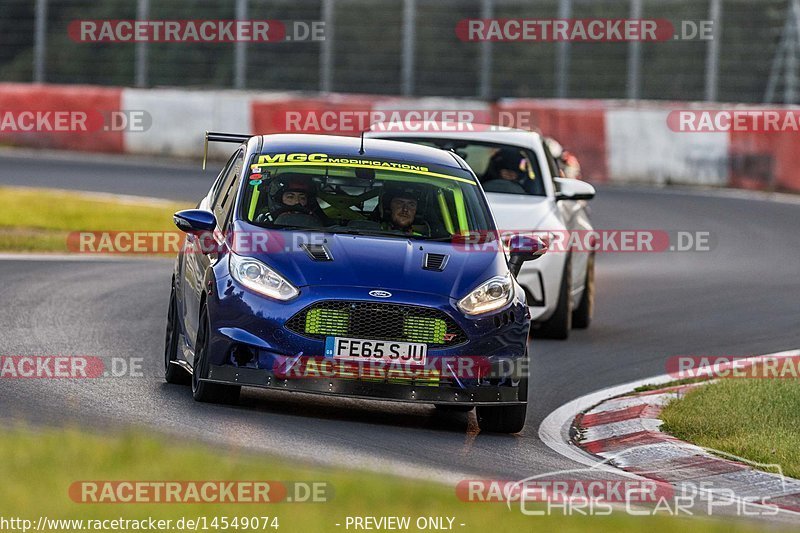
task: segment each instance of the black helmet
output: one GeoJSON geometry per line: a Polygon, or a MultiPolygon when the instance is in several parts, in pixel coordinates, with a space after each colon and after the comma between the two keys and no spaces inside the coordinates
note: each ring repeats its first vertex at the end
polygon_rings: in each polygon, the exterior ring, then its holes
{"type": "Polygon", "coordinates": [[[424,195],[422,189],[418,186],[406,183],[399,183],[397,184],[391,183],[384,186],[384,190],[381,198],[383,205],[387,208],[393,199],[399,197],[412,199],[417,201],[418,204],[421,203],[424,195]]]}
{"type": "Polygon", "coordinates": [[[313,207],[312,203],[316,193],[316,188],[310,176],[296,173],[287,173],[275,177],[269,187],[270,192],[269,197],[269,208],[273,218],[284,212],[292,211],[310,213],[313,207]],[[307,205],[303,206],[299,204],[288,206],[283,203],[283,195],[287,192],[301,192],[307,194],[307,205]]]}
{"type": "Polygon", "coordinates": [[[520,169],[523,157],[518,149],[505,147],[498,150],[490,159],[487,171],[487,175],[493,178],[499,177],[499,171],[503,169],[512,171],[516,173],[519,179],[524,178],[526,174],[520,169]]]}

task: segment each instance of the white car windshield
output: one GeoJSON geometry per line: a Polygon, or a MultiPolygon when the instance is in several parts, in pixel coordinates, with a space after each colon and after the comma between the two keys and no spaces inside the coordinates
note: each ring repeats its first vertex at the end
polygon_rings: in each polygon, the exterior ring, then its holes
{"type": "Polygon", "coordinates": [[[517,146],[459,139],[425,138],[397,138],[396,140],[429,146],[455,152],[467,162],[478,177],[485,191],[490,192],[546,196],[542,175],[536,156],[529,150],[517,146]]]}

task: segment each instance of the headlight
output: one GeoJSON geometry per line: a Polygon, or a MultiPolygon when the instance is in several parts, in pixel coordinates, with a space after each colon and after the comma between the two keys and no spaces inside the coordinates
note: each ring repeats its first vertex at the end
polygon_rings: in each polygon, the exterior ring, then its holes
{"type": "Polygon", "coordinates": [[[289,300],[299,295],[299,290],[277,273],[260,261],[230,253],[229,266],[231,276],[237,281],[249,289],[278,300],[289,300]]]}
{"type": "Polygon", "coordinates": [[[513,282],[509,273],[505,276],[499,276],[488,280],[458,302],[459,309],[466,314],[471,315],[478,315],[498,309],[510,302],[513,296],[513,282]]]}

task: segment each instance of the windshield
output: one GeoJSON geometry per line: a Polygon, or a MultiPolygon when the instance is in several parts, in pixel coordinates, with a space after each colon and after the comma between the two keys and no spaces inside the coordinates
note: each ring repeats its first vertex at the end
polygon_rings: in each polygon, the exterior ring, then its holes
{"type": "Polygon", "coordinates": [[[335,158],[320,154],[290,154],[294,160],[305,156],[313,161],[287,162],[284,154],[262,154],[250,167],[242,198],[241,213],[246,221],[267,228],[316,230],[335,233],[372,234],[422,239],[449,240],[455,235],[489,231],[493,229],[486,205],[472,175],[461,169],[371,159],[335,158]]]}
{"type": "Polygon", "coordinates": [[[546,194],[541,171],[534,153],[527,149],[512,145],[457,139],[423,138],[397,138],[396,140],[429,146],[455,152],[465,160],[478,176],[485,191],[491,192],[545,196],[546,194]]]}

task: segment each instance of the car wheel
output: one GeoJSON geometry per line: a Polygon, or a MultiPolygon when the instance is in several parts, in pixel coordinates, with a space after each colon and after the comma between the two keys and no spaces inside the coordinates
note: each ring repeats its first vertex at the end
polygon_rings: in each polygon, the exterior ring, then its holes
{"type": "Polygon", "coordinates": [[[593,253],[589,257],[587,263],[584,290],[579,304],[573,312],[572,319],[572,327],[582,329],[588,328],[591,322],[593,314],[595,293],[594,270],[595,257],[593,253]]]}
{"type": "Polygon", "coordinates": [[[182,368],[172,362],[177,360],[178,353],[179,331],[177,304],[174,285],[173,283],[171,291],[167,320],[166,331],[164,360],[165,368],[164,373],[165,379],[168,383],[185,385],[190,383],[190,375],[182,368]]]}
{"type": "Polygon", "coordinates": [[[557,307],[552,316],[546,321],[536,326],[532,332],[534,337],[563,340],[567,339],[572,326],[572,310],[570,290],[571,286],[571,259],[569,256],[566,261],[559,290],[557,307]]]}
{"type": "MultiPolygon", "coordinates": [[[[521,431],[525,425],[527,412],[527,399],[525,403],[520,405],[500,406],[476,406],[477,421],[481,432],[498,433],[517,433],[521,431]]],[[[527,398],[527,394],[528,380],[525,378],[520,381],[520,388],[524,388],[525,393],[520,395],[520,398],[527,398]]]]}
{"type": "Polygon", "coordinates": [[[200,380],[208,375],[208,364],[210,322],[206,305],[204,305],[201,312],[192,377],[192,392],[195,400],[201,402],[231,404],[237,403],[240,395],[241,387],[208,382],[200,380]]]}

